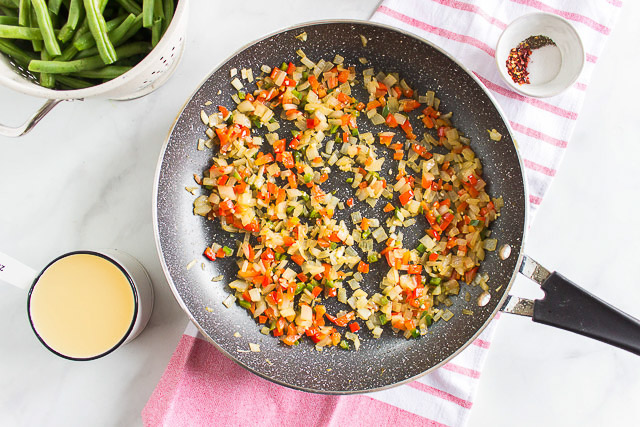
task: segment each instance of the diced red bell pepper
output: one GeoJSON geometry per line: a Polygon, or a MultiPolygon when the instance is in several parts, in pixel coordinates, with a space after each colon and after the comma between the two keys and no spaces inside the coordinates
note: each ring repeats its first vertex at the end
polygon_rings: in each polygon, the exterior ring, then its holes
{"type": "Polygon", "coordinates": [[[355,317],[355,312],[351,311],[337,318],[327,313],[326,315],[327,319],[333,323],[338,326],[344,327],[345,326],[351,321],[356,318],[355,317]]]}
{"type": "MultiPolygon", "coordinates": [[[[344,83],[348,81],[349,73],[349,71],[347,70],[343,70],[339,72],[338,76],[338,80],[340,83],[344,83]]],[[[342,100],[341,102],[343,102],[342,100]]]]}
{"type": "Polygon", "coordinates": [[[212,249],[210,247],[206,247],[204,251],[204,256],[207,258],[212,261],[216,260],[216,256],[212,249]]]}
{"type": "Polygon", "coordinates": [[[288,335],[282,340],[285,344],[290,345],[294,345],[295,343],[301,336],[300,334],[296,334],[294,335],[288,335]]]}
{"type": "Polygon", "coordinates": [[[285,151],[285,147],[286,143],[285,139],[279,139],[281,140],[274,141],[273,146],[274,152],[277,153],[282,153],[285,151]]]}
{"type": "Polygon", "coordinates": [[[349,324],[349,329],[354,333],[360,330],[360,326],[357,322],[353,322],[349,324]]]}
{"type": "Polygon", "coordinates": [[[411,200],[414,198],[414,194],[412,190],[408,189],[410,190],[408,190],[400,195],[399,198],[401,205],[404,206],[411,200]]]}
{"type": "Polygon", "coordinates": [[[369,264],[360,261],[358,265],[357,270],[361,273],[368,273],[369,271],[369,264]]]}
{"type": "Polygon", "coordinates": [[[398,123],[396,119],[393,114],[390,113],[386,118],[385,122],[389,127],[394,128],[398,126],[398,123]]]}
{"type": "Polygon", "coordinates": [[[408,274],[420,274],[422,271],[422,265],[418,264],[417,265],[411,264],[409,265],[408,266],[408,274]]]}
{"type": "Polygon", "coordinates": [[[447,212],[443,215],[441,224],[439,224],[441,230],[445,230],[451,223],[454,218],[454,217],[451,213],[447,212]]]}
{"type": "Polygon", "coordinates": [[[273,261],[275,258],[274,252],[271,248],[267,248],[266,250],[262,252],[261,257],[262,260],[265,261],[273,261]]]}
{"type": "Polygon", "coordinates": [[[282,153],[282,163],[284,167],[288,169],[292,169],[295,165],[295,162],[292,153],[288,151],[286,151],[282,153]]]}

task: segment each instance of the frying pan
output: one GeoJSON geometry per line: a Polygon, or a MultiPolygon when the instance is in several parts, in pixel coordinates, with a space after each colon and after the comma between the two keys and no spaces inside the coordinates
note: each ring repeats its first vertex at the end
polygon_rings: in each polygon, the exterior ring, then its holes
{"type": "MultiPolygon", "coordinates": [[[[178,302],[205,337],[227,356],[254,373],[279,384],[311,392],[342,394],[379,390],[412,380],[435,369],[448,361],[474,340],[499,310],[533,316],[534,321],[551,324],[588,335],[640,354],[640,326],[636,320],[608,306],[555,273],[551,274],[523,254],[523,241],[527,225],[527,193],[520,160],[506,120],[496,102],[473,75],[444,51],[422,39],[383,25],[353,21],[332,21],[305,24],[270,35],[244,48],[221,65],[205,80],[188,101],[176,121],[159,160],[155,183],[154,224],[157,247],[166,277],[178,302]],[[500,216],[492,225],[492,237],[511,247],[511,255],[503,261],[496,252],[489,252],[479,272],[490,276],[491,300],[482,307],[476,303],[482,289],[462,284],[461,296],[468,292],[472,298],[454,297],[450,310],[456,315],[447,322],[441,320],[429,328],[429,333],[417,339],[408,340],[386,328],[380,339],[374,339],[367,330],[360,333],[362,345],[359,351],[345,351],[338,348],[327,348],[319,352],[308,339],[295,347],[286,346],[273,336],[260,334],[258,325],[246,310],[237,305],[227,308],[221,303],[231,292],[227,284],[236,278],[237,266],[231,257],[211,263],[201,256],[203,249],[214,242],[232,247],[241,236],[232,236],[222,230],[219,223],[192,214],[193,195],[184,189],[193,185],[193,173],[201,175],[210,165],[212,152],[196,150],[197,139],[203,137],[206,128],[200,120],[200,110],[211,112],[218,105],[230,105],[230,97],[235,91],[229,83],[231,69],[252,68],[256,74],[263,64],[274,66],[285,61],[297,62],[297,49],[302,49],[312,61],[332,60],[337,53],[343,56],[346,63],[357,66],[357,74],[372,65],[377,71],[398,72],[417,91],[435,90],[443,111],[453,111],[454,125],[472,140],[471,147],[482,162],[489,195],[503,197],[505,203],[500,216]],[[546,298],[536,302],[509,297],[508,291],[519,270],[543,284],[546,298]],[[487,130],[496,128],[503,136],[500,142],[490,141],[487,130]],[[261,352],[249,352],[249,343],[259,344],[261,352]],[[308,33],[306,42],[295,38],[302,32],[308,33]],[[222,282],[211,282],[213,276],[223,275],[222,282]],[[366,66],[359,63],[361,56],[371,61],[366,66]],[[471,310],[473,315],[461,315],[463,309],[471,310]],[[365,47],[361,40],[361,34],[369,40],[365,47]]],[[[344,184],[346,176],[335,170],[323,188],[337,191],[336,196],[343,200],[353,195],[352,189],[344,184]]],[[[375,264],[362,286],[369,295],[375,292],[387,268],[380,262],[375,264]]],[[[405,232],[404,247],[415,247],[418,238],[424,234],[425,223],[405,232]]],[[[358,208],[364,217],[387,218],[379,205],[376,209],[362,203],[358,208]]],[[[339,311],[339,302],[327,302],[329,313],[339,311]]],[[[347,218],[352,210],[337,211],[337,219],[347,218]]],[[[366,120],[360,120],[361,131],[368,131],[366,120]]],[[[379,154],[390,155],[388,150],[378,149],[379,154]]],[[[366,99],[361,92],[355,98],[366,99]]]]}

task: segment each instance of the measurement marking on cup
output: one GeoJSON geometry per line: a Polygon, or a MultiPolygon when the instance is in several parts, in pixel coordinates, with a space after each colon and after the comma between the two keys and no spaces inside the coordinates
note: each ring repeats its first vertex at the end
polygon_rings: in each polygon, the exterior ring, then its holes
{"type": "Polygon", "coordinates": [[[3,271],[4,271],[5,265],[0,264],[0,272],[3,271]]]}

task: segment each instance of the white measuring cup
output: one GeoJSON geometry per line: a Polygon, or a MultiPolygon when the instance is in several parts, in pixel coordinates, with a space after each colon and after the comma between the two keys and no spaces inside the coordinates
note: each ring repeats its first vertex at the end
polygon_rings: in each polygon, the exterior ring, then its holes
{"type": "MultiPolygon", "coordinates": [[[[136,338],[146,326],[153,310],[154,296],[152,284],[148,274],[142,265],[131,255],[115,249],[96,250],[83,250],[66,253],[56,258],[40,271],[35,270],[15,258],[0,252],[0,280],[25,290],[29,289],[27,306],[30,323],[37,337],[45,347],[60,357],[72,360],[93,360],[104,356],[136,338]],[[70,319],[77,302],[71,302],[65,306],[54,306],[53,300],[47,308],[48,301],[41,296],[37,304],[45,307],[47,314],[44,316],[34,313],[33,296],[39,286],[45,286],[43,277],[63,260],[67,260],[74,256],[88,256],[108,265],[126,283],[125,287],[130,286],[130,293],[126,291],[131,299],[130,317],[121,319],[123,326],[118,335],[110,335],[111,341],[101,346],[99,351],[90,354],[85,352],[67,351],[63,348],[79,348],[78,342],[63,346],[59,343],[67,343],[71,340],[91,340],[100,335],[91,329],[91,325],[105,326],[107,319],[95,318],[88,322],[84,319],[85,324],[81,324],[82,320],[70,319]],[[43,325],[41,319],[52,319],[52,316],[65,319],[64,323],[69,330],[54,331],[54,336],[46,330],[52,325],[43,325]]],[[[123,307],[105,300],[94,301],[105,295],[103,292],[77,299],[84,302],[91,300],[98,303],[103,311],[114,312],[122,311],[123,307]]],[[[84,342],[79,344],[85,351],[87,347],[84,342]]],[[[49,292],[57,290],[48,284],[49,292]]],[[[99,316],[99,309],[94,316],[99,316]]]]}

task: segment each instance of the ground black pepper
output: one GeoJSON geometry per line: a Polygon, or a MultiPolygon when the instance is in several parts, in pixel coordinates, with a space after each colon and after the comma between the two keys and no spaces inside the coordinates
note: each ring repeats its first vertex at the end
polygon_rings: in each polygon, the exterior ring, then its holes
{"type": "Polygon", "coordinates": [[[514,48],[510,52],[506,62],[507,70],[513,81],[521,85],[530,83],[528,70],[527,69],[532,51],[548,45],[555,45],[552,39],[543,35],[537,35],[535,36],[531,36],[521,42],[514,48]]]}

